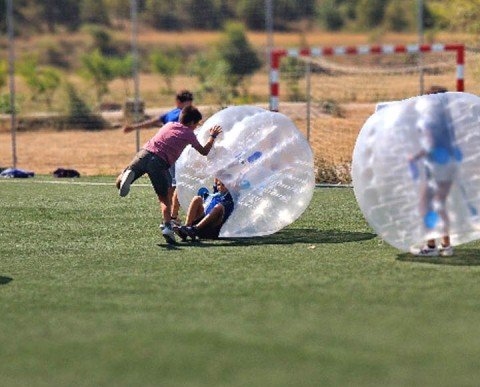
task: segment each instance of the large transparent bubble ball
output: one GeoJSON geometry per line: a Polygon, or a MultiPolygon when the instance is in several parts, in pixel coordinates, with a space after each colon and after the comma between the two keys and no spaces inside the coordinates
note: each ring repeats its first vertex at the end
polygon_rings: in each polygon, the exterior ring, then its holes
{"type": "Polygon", "coordinates": [[[203,144],[208,140],[210,128],[219,124],[224,131],[216,140],[214,146],[207,157],[201,155],[190,146],[183,152],[176,165],[177,188],[181,205],[186,210],[190,202],[202,187],[211,189],[215,177],[219,178],[230,191],[234,199],[235,209],[221,230],[220,237],[247,237],[268,235],[278,231],[295,221],[304,211],[310,203],[315,185],[313,154],[307,141],[289,118],[282,114],[251,106],[238,106],[224,109],[209,118],[196,132],[199,141],[203,144]]]}
{"type": "Polygon", "coordinates": [[[480,97],[465,93],[446,93],[421,96],[385,105],[368,119],[358,136],[353,155],[352,174],[355,196],[365,217],[374,230],[386,241],[401,250],[407,251],[412,247],[449,234],[453,246],[480,238],[480,222],[479,218],[480,204],[480,97]]]}

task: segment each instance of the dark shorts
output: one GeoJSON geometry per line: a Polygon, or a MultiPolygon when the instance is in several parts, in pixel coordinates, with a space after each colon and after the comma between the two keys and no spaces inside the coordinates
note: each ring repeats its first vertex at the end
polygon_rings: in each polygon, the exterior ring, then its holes
{"type": "Polygon", "coordinates": [[[142,148],[136,155],[130,164],[127,168],[133,170],[135,173],[134,181],[141,177],[146,173],[149,177],[152,185],[155,191],[158,196],[166,196],[172,184],[172,179],[168,169],[169,169],[169,165],[163,160],[154,154],[142,148]]]}
{"type": "MultiPolygon", "coordinates": [[[[197,232],[198,237],[202,239],[218,239],[221,228],[223,224],[221,224],[221,225],[213,227],[209,227],[202,229],[198,229],[197,232]]],[[[206,215],[200,217],[193,222],[193,225],[197,225],[201,220],[205,218],[206,215]]]]}

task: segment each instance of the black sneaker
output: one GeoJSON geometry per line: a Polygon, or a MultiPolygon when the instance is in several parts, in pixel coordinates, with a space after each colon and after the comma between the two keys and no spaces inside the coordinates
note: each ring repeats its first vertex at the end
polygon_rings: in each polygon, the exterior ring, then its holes
{"type": "Polygon", "coordinates": [[[196,227],[194,226],[190,226],[192,227],[185,227],[185,230],[187,234],[191,239],[192,241],[196,241],[197,237],[197,231],[198,231],[196,227]]]}
{"type": "Polygon", "coordinates": [[[180,237],[183,242],[185,242],[187,239],[188,238],[188,234],[186,230],[186,226],[173,226],[173,229],[176,234],[180,237]]]}

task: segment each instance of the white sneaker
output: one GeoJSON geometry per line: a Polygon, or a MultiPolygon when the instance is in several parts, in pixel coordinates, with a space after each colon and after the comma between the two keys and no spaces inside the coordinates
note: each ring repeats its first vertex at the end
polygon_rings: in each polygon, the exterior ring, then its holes
{"type": "Polygon", "coordinates": [[[135,173],[132,169],[127,169],[123,174],[121,179],[119,193],[120,197],[124,197],[127,196],[130,190],[130,186],[133,181],[135,177],[135,173]]]}
{"type": "Polygon", "coordinates": [[[435,247],[430,247],[426,245],[420,248],[412,248],[410,251],[413,255],[418,256],[431,257],[438,256],[439,254],[439,250],[435,247]]]}
{"type": "Polygon", "coordinates": [[[439,248],[439,255],[442,256],[453,256],[454,251],[453,246],[450,245],[445,247],[442,244],[439,248]]]}
{"type": "Polygon", "coordinates": [[[163,227],[162,234],[168,244],[175,244],[176,242],[175,238],[175,234],[171,225],[167,224],[163,227]]]}

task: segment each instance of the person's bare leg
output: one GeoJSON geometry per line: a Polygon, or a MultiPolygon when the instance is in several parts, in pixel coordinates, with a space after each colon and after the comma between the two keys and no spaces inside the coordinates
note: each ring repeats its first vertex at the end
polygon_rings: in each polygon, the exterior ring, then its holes
{"type": "Polygon", "coordinates": [[[196,226],[197,229],[203,229],[209,227],[215,227],[221,224],[224,214],[224,207],[221,205],[216,205],[211,212],[200,221],[196,226]]]}
{"type": "Polygon", "coordinates": [[[173,219],[177,219],[180,207],[180,204],[178,199],[178,195],[176,187],[173,187],[172,206],[171,218],[173,219]]]}
{"type": "Polygon", "coordinates": [[[192,226],[193,222],[197,219],[204,215],[203,199],[199,196],[195,196],[192,200],[187,211],[187,216],[185,224],[187,226],[192,226]]]}
{"type": "Polygon", "coordinates": [[[443,247],[447,247],[450,246],[450,237],[447,235],[442,238],[442,245],[443,247]]]}
{"type": "Polygon", "coordinates": [[[163,218],[165,224],[170,223],[171,219],[171,198],[168,192],[166,196],[158,195],[158,197],[160,204],[162,214],[163,218]]]}
{"type": "Polygon", "coordinates": [[[117,177],[115,183],[117,189],[120,189],[121,180],[123,173],[120,173],[117,177]]]}
{"type": "Polygon", "coordinates": [[[445,247],[450,246],[449,230],[449,226],[450,226],[448,213],[446,207],[446,201],[452,185],[451,181],[446,182],[438,182],[438,191],[437,195],[438,199],[441,204],[441,209],[439,212],[439,214],[442,219],[444,223],[444,235],[442,239],[442,245],[445,247]]]}

